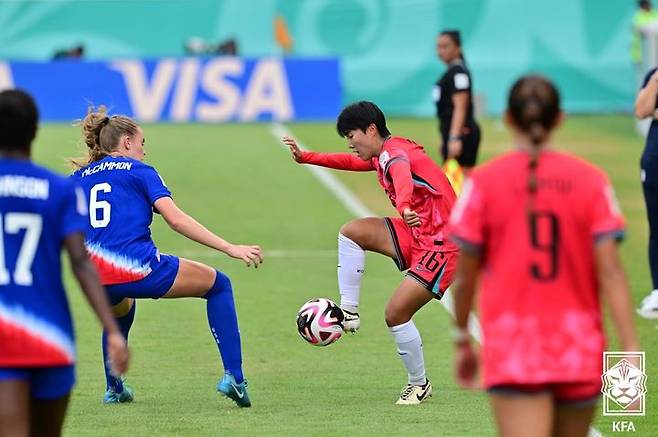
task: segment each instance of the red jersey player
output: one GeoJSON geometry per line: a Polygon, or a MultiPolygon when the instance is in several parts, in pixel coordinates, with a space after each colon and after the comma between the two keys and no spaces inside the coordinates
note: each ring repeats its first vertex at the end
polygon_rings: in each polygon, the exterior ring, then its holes
{"type": "Polygon", "coordinates": [[[406,276],[387,304],[385,318],[398,347],[399,354],[408,372],[408,383],[403,389],[397,403],[402,405],[419,404],[431,395],[432,387],[426,376],[420,335],[411,318],[423,306],[434,298],[440,299],[453,280],[458,247],[445,238],[444,228],[455,200],[455,194],[447,178],[425,152],[422,146],[409,139],[391,136],[382,112],[374,103],[362,101],[345,107],[337,119],[338,134],[347,139],[349,148],[356,153],[319,153],[300,150],[293,139],[285,137],[282,141],[290,147],[294,159],[299,163],[312,164],[336,169],[356,171],[376,171],[378,180],[401,217],[385,218],[373,217],[357,219],[343,225],[338,236],[338,280],[342,308],[346,316],[344,330],[355,332],[359,327],[358,307],[361,281],[365,266],[365,250],[381,253],[392,258],[400,270],[407,270],[406,276]]]}
{"type": "Polygon", "coordinates": [[[618,259],[616,242],[623,236],[623,220],[607,176],[594,166],[578,158],[551,149],[550,136],[562,119],[558,91],[550,81],[538,76],[526,76],[517,81],[510,92],[506,120],[513,133],[517,149],[474,171],[453,211],[450,221],[450,235],[462,248],[454,294],[457,328],[455,332],[457,379],[465,387],[474,387],[478,363],[465,330],[479,275],[481,282],[479,308],[484,340],[481,353],[484,385],[489,392],[501,435],[519,435],[519,431],[536,435],[586,435],[601,388],[602,358],[605,345],[601,312],[601,292],[608,302],[624,351],[637,350],[638,345],[633,325],[629,289],[618,259]]]}

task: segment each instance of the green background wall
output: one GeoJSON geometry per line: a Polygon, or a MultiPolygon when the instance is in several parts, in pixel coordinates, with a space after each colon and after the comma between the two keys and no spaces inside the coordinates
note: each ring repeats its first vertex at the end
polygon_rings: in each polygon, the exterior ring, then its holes
{"type": "Polygon", "coordinates": [[[215,42],[232,36],[238,40],[241,55],[249,57],[281,55],[274,41],[272,19],[278,13],[285,17],[295,42],[292,57],[337,56],[341,58],[345,102],[363,98],[375,100],[391,115],[432,115],[431,86],[445,67],[436,59],[434,45],[437,31],[443,28],[461,28],[467,61],[473,71],[475,87],[488,113],[499,113],[503,108],[506,91],[516,76],[531,71],[543,72],[556,80],[561,88],[567,109],[576,112],[608,112],[630,110],[636,82],[629,56],[631,20],[636,7],[633,0],[255,0],[142,0],[32,1],[0,0],[0,60],[49,60],[55,49],[81,43],[86,46],[88,59],[183,56],[183,41],[193,35],[215,42]]]}

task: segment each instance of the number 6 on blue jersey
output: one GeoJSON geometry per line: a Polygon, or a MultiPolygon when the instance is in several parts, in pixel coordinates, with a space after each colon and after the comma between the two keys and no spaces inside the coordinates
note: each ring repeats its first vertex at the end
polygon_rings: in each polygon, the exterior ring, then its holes
{"type": "Polygon", "coordinates": [[[103,228],[108,226],[111,218],[111,206],[109,202],[102,200],[98,200],[98,192],[108,193],[112,191],[112,187],[109,183],[103,182],[105,183],[100,183],[93,186],[90,191],[89,212],[91,226],[95,228],[103,228]],[[99,220],[97,211],[100,211],[101,218],[99,220]]]}

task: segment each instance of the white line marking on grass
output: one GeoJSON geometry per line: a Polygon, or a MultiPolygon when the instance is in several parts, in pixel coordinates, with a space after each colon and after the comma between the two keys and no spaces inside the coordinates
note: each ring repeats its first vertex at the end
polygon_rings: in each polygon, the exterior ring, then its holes
{"type": "MultiPolygon", "coordinates": [[[[479,320],[475,314],[471,312],[469,315],[469,332],[474,339],[479,343],[481,342],[481,333],[479,320]]],[[[454,319],[454,305],[452,297],[452,293],[448,293],[450,287],[444,295],[440,301],[444,307],[450,314],[454,319]]]]}
{"type": "Polygon", "coordinates": [[[588,437],[603,437],[603,434],[593,427],[590,427],[589,431],[588,432],[588,437]]]}
{"type": "MultiPolygon", "coordinates": [[[[351,191],[326,168],[310,165],[305,167],[328,189],[332,192],[345,207],[348,211],[358,217],[377,216],[367,208],[351,191]]],[[[271,126],[271,133],[282,146],[287,149],[281,142],[281,137],[286,136],[293,137],[292,133],[288,131],[286,127],[279,123],[273,123],[271,126]]],[[[306,150],[303,145],[299,140],[295,139],[301,150],[306,150]]]]}
{"type": "MultiPolygon", "coordinates": [[[[328,189],[330,190],[347,210],[358,217],[378,216],[371,211],[341,182],[326,168],[309,165],[304,166],[328,189]]],[[[272,123],[270,131],[277,141],[281,144],[280,140],[282,136],[288,136],[295,139],[298,145],[301,149],[305,149],[302,143],[281,123],[272,123]]],[[[478,319],[472,312],[469,317],[469,333],[476,341],[481,342],[480,325],[478,319]]],[[[439,301],[452,317],[454,317],[454,307],[451,293],[446,292],[444,297],[439,301]]],[[[588,435],[590,437],[602,437],[601,433],[591,426],[588,435]]]]}

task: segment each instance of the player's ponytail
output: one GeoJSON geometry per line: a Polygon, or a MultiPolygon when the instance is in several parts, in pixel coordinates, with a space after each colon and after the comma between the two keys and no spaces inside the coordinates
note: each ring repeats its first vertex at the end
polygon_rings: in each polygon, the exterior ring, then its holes
{"type": "Polygon", "coordinates": [[[531,147],[529,163],[528,191],[532,198],[538,187],[536,171],[538,166],[541,148],[548,139],[552,130],[557,124],[561,112],[559,92],[553,83],[543,77],[535,75],[528,75],[517,80],[511,89],[508,100],[508,115],[515,127],[529,137],[531,147]]]}
{"type": "Polygon", "coordinates": [[[126,135],[131,136],[137,133],[137,123],[129,117],[120,115],[109,116],[106,107],[101,105],[95,111],[93,107],[89,107],[86,117],[80,123],[83,135],[84,142],[88,149],[88,158],[81,160],[72,160],[73,165],[79,168],[104,158],[116,150],[122,137],[126,135]]]}
{"type": "Polygon", "coordinates": [[[81,124],[84,140],[84,142],[88,148],[89,158],[89,162],[97,161],[107,155],[102,149],[100,138],[101,131],[109,123],[109,119],[106,108],[104,106],[100,106],[96,112],[90,107],[86,116],[82,121],[81,124]]]}

